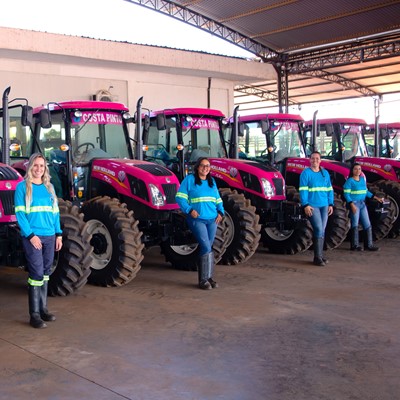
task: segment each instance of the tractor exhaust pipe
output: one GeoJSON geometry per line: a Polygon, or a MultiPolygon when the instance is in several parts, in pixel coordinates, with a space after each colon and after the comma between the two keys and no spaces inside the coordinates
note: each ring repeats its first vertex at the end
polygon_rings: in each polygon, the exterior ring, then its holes
{"type": "Polygon", "coordinates": [[[234,107],[233,120],[233,125],[232,129],[233,129],[229,153],[230,158],[238,159],[238,149],[239,123],[238,114],[239,106],[234,107]]]}
{"type": "Polygon", "coordinates": [[[136,109],[136,122],[135,126],[136,146],[135,153],[136,159],[141,160],[143,160],[143,147],[142,126],[142,107],[143,97],[140,97],[137,102],[136,109]]]}
{"type": "Polygon", "coordinates": [[[311,150],[312,152],[316,151],[316,146],[317,128],[317,116],[318,110],[316,110],[313,115],[312,129],[311,138],[311,150]]]}
{"type": "Polygon", "coordinates": [[[8,102],[9,100],[9,94],[12,87],[9,87],[4,90],[2,101],[3,115],[2,150],[1,162],[5,164],[10,165],[10,155],[9,151],[10,145],[10,138],[9,131],[10,127],[8,102]]]}

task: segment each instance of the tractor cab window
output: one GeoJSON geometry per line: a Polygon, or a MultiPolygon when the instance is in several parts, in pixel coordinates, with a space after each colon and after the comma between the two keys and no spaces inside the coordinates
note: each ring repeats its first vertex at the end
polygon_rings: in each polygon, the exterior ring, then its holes
{"type": "Polygon", "coordinates": [[[223,158],[227,156],[226,150],[224,144],[224,139],[220,127],[219,121],[215,119],[199,117],[184,117],[181,121],[182,132],[185,149],[184,158],[186,162],[195,163],[200,157],[223,158]]]}
{"type": "Polygon", "coordinates": [[[143,156],[146,161],[154,162],[168,167],[174,161],[176,161],[177,147],[178,143],[176,125],[176,117],[166,118],[166,129],[158,130],[156,120],[151,121],[147,138],[144,149],[143,156]]]}
{"type": "Polygon", "coordinates": [[[270,124],[270,135],[271,143],[275,156],[275,161],[278,162],[282,161],[286,158],[291,157],[306,157],[302,143],[300,129],[298,122],[294,121],[272,121],[270,124]]]}
{"type": "Polygon", "coordinates": [[[341,160],[341,147],[339,141],[340,137],[334,133],[334,125],[331,123],[327,123],[325,124],[319,124],[318,127],[316,140],[315,144],[316,150],[320,152],[323,158],[332,159],[339,161],[341,160]]]}
{"type": "Polygon", "coordinates": [[[400,159],[400,130],[394,129],[393,129],[389,131],[389,133],[387,143],[387,150],[390,155],[391,158],[400,159]]]}
{"type": "MultiPolygon", "coordinates": [[[[17,106],[9,109],[10,123],[9,129],[10,141],[11,149],[7,150],[9,151],[11,163],[18,161],[18,159],[23,158],[28,158],[30,155],[30,149],[32,144],[32,140],[31,127],[23,126],[21,122],[21,107],[17,106]]],[[[3,119],[1,114],[0,123],[0,128],[2,133],[3,127],[3,119]]],[[[2,146],[2,141],[0,141],[0,146],[2,146]]],[[[0,148],[1,152],[3,151],[3,148],[0,148]]]]}
{"type": "Polygon", "coordinates": [[[71,138],[72,154],[74,162],[78,164],[86,164],[95,158],[129,158],[129,151],[126,139],[122,118],[119,113],[104,111],[82,111],[82,115],[76,116],[71,114],[71,138]]]}
{"type": "Polygon", "coordinates": [[[58,162],[65,162],[66,158],[65,153],[60,150],[60,146],[66,142],[65,134],[65,130],[61,124],[53,121],[51,128],[47,129],[41,128],[39,135],[39,142],[41,145],[43,153],[47,160],[51,161],[55,160],[58,162]]]}
{"type": "Polygon", "coordinates": [[[400,159],[400,153],[399,155],[400,147],[400,129],[387,127],[383,128],[381,126],[379,138],[380,142],[380,156],[388,158],[400,159]]]}
{"type": "Polygon", "coordinates": [[[261,132],[261,126],[260,122],[249,122],[244,124],[244,136],[239,137],[238,146],[240,149],[240,153],[244,153],[248,157],[255,157],[263,155],[267,150],[266,139],[265,135],[261,132]]]}
{"type": "Polygon", "coordinates": [[[244,136],[239,138],[239,148],[245,153],[247,157],[262,157],[267,155],[273,150],[275,162],[279,162],[289,157],[305,157],[304,149],[302,142],[299,124],[295,121],[269,121],[268,126],[268,132],[263,132],[261,120],[253,122],[247,122],[244,126],[244,136]]]}
{"type": "Polygon", "coordinates": [[[363,139],[362,132],[362,126],[354,124],[341,124],[341,133],[342,143],[344,147],[344,160],[347,161],[356,156],[368,156],[366,145],[363,139]]]}

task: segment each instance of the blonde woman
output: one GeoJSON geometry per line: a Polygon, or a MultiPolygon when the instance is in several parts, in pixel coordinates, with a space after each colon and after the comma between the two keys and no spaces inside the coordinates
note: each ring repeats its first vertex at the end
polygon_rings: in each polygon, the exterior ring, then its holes
{"type": "Polygon", "coordinates": [[[20,182],[17,186],[15,194],[15,208],[17,220],[21,231],[22,241],[28,268],[29,305],[30,325],[35,328],[46,328],[45,321],[55,321],[55,316],[47,311],[47,302],[48,282],[54,257],[54,250],[59,251],[62,247],[62,235],[57,198],[50,180],[49,170],[45,159],[41,153],[35,153],[30,157],[24,181],[20,182]]]}

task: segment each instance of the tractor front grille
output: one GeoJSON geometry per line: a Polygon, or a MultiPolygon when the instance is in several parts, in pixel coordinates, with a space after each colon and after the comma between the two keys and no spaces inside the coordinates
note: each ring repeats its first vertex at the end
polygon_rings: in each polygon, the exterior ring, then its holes
{"type": "Polygon", "coordinates": [[[176,184],[162,184],[162,187],[166,196],[166,200],[167,204],[172,204],[176,203],[175,198],[176,192],[177,194],[177,189],[176,184]]]}
{"type": "Polygon", "coordinates": [[[6,215],[14,215],[15,213],[14,200],[14,195],[15,191],[13,190],[10,190],[6,191],[0,191],[0,201],[3,207],[4,213],[6,215]]]}
{"type": "Polygon", "coordinates": [[[279,178],[273,178],[273,182],[276,190],[276,195],[283,195],[284,193],[284,184],[283,179],[279,178]]]}

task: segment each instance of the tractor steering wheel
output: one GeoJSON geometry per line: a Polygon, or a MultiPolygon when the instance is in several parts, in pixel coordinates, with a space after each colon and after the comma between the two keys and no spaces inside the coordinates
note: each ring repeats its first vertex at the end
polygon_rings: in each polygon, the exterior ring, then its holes
{"type": "Polygon", "coordinates": [[[95,147],[93,143],[89,142],[85,142],[81,144],[76,148],[75,154],[81,153],[80,152],[80,150],[81,148],[86,146],[86,148],[83,152],[83,153],[87,153],[90,147],[94,149],[95,147]]]}

